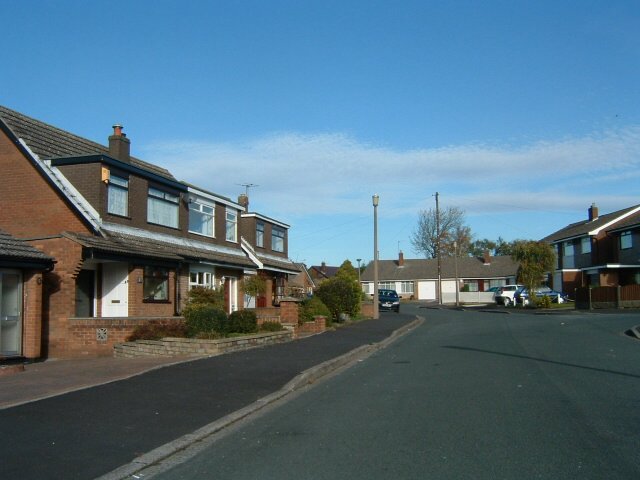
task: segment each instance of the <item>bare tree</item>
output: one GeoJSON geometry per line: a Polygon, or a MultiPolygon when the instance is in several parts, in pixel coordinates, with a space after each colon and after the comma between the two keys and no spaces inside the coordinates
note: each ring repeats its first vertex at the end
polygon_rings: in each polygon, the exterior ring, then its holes
{"type": "Polygon", "coordinates": [[[411,243],[415,251],[423,254],[427,258],[436,258],[439,242],[441,256],[454,256],[454,242],[456,242],[458,255],[462,252],[466,256],[471,242],[471,229],[465,225],[465,215],[463,210],[458,207],[447,207],[439,210],[439,216],[440,238],[438,243],[438,221],[437,214],[435,209],[424,210],[420,212],[417,227],[411,237],[411,243]]]}

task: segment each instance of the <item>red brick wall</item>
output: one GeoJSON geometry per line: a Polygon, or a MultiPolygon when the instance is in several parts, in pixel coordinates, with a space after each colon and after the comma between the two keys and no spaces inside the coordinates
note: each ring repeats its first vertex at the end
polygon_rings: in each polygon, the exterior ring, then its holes
{"type": "Polygon", "coordinates": [[[41,357],[42,327],[42,275],[40,272],[28,271],[23,271],[23,336],[22,340],[23,344],[23,356],[30,359],[35,359],[41,357]]]}
{"type": "Polygon", "coordinates": [[[2,208],[0,212],[0,227],[18,238],[54,235],[64,230],[83,232],[90,231],[86,225],[69,205],[49,184],[42,175],[21,153],[9,140],[4,133],[0,131],[0,198],[2,198],[2,208]]]}

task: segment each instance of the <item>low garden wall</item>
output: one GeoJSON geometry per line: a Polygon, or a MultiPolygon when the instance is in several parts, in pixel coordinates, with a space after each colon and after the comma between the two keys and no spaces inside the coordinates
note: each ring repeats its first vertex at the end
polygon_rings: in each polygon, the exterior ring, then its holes
{"type": "Polygon", "coordinates": [[[127,342],[114,345],[113,354],[117,357],[131,358],[142,356],[212,356],[235,351],[240,351],[263,346],[287,342],[293,340],[293,332],[288,330],[276,332],[267,332],[250,335],[211,340],[188,338],[166,338],[159,340],[139,340],[135,342],[127,342]]]}

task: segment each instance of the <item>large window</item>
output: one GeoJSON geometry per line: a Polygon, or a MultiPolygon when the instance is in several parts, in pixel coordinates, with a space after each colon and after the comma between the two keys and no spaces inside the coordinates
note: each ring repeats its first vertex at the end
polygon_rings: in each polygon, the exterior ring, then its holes
{"type": "Polygon", "coordinates": [[[226,209],[226,240],[232,242],[237,242],[237,211],[226,209]]]}
{"type": "Polygon", "coordinates": [[[212,206],[197,202],[193,202],[189,204],[189,230],[190,232],[211,237],[214,237],[214,207],[212,206]]]}
{"type": "Polygon", "coordinates": [[[590,237],[583,237],[581,240],[581,252],[582,254],[586,254],[591,252],[591,241],[590,237]]]}
{"type": "Polygon", "coordinates": [[[145,301],[169,301],[169,276],[168,269],[157,267],[144,267],[144,276],[143,293],[145,301]]]}
{"type": "Polygon", "coordinates": [[[264,222],[260,221],[257,221],[256,226],[256,246],[259,247],[264,247],[264,234],[265,226],[264,222]]]}
{"type": "Polygon", "coordinates": [[[284,252],[284,246],[285,230],[279,227],[273,226],[272,229],[272,250],[276,252],[284,252]]]}
{"type": "Polygon", "coordinates": [[[621,233],[620,240],[620,248],[623,249],[627,249],[632,248],[632,235],[631,231],[626,231],[621,233]]]}
{"type": "Polygon", "coordinates": [[[575,263],[574,258],[574,245],[572,241],[568,241],[563,243],[563,268],[574,268],[575,263]]]}
{"type": "Polygon", "coordinates": [[[155,188],[149,187],[148,196],[148,209],[147,218],[148,222],[174,228],[178,228],[179,205],[179,196],[155,188]]]}
{"type": "Polygon", "coordinates": [[[110,175],[107,189],[108,191],[107,213],[115,215],[126,216],[128,215],[128,179],[114,175],[110,175]]]}
{"type": "Polygon", "coordinates": [[[406,294],[413,294],[414,292],[414,283],[409,281],[402,281],[404,282],[400,282],[400,291],[397,293],[406,294]]]}

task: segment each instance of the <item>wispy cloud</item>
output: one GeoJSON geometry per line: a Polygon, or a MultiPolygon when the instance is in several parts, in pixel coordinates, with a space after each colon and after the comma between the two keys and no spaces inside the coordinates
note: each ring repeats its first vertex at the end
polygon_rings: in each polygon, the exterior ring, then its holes
{"type": "Polygon", "coordinates": [[[418,209],[430,207],[433,203],[431,196],[436,190],[445,193],[449,203],[461,206],[471,215],[500,207],[512,211],[535,208],[543,211],[558,212],[582,208],[596,200],[605,208],[607,204],[624,206],[639,203],[637,183],[640,169],[640,125],[618,130],[595,133],[584,137],[542,141],[521,145],[457,145],[406,151],[364,143],[343,134],[325,134],[276,133],[240,143],[193,142],[177,140],[149,145],[144,149],[144,157],[169,169],[179,178],[233,198],[243,190],[242,183],[258,184],[258,189],[252,191],[252,206],[265,213],[286,219],[302,215],[335,214],[362,214],[370,209],[370,196],[378,192],[384,200],[387,214],[415,214],[418,209]]]}

